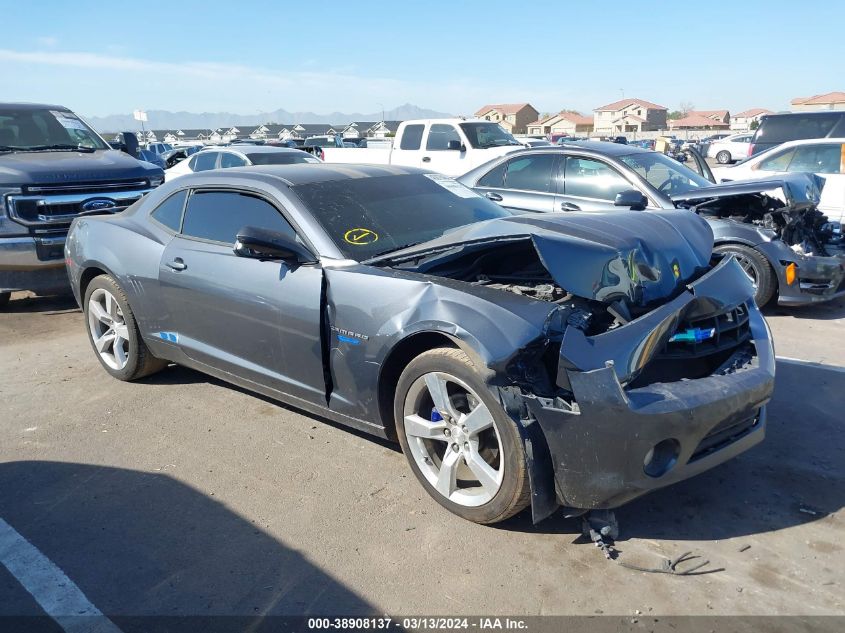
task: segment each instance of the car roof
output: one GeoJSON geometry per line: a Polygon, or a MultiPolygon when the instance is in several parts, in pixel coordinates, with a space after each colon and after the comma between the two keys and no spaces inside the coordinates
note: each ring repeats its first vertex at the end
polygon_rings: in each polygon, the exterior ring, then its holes
{"type": "Polygon", "coordinates": [[[248,153],[252,154],[261,153],[307,153],[302,150],[280,146],[264,145],[253,145],[245,143],[219,147],[216,149],[223,151],[227,150],[242,153],[248,153]]]}
{"type": "Polygon", "coordinates": [[[0,110],[8,109],[23,110],[38,110],[45,109],[62,111],[66,111],[70,112],[70,109],[65,106],[58,105],[20,102],[2,102],[0,105],[0,110]]]}
{"type": "Polygon", "coordinates": [[[845,138],[832,138],[823,137],[819,138],[813,138],[797,139],[789,141],[785,141],[775,147],[782,148],[785,146],[792,146],[826,144],[845,144],[845,138]]]}
{"type": "Polygon", "coordinates": [[[180,186],[190,185],[195,181],[198,186],[207,185],[210,177],[214,178],[216,185],[227,185],[248,184],[249,180],[293,186],[370,177],[430,173],[425,170],[412,167],[315,163],[302,163],[286,165],[266,165],[207,170],[188,174],[172,181],[180,186]]]}

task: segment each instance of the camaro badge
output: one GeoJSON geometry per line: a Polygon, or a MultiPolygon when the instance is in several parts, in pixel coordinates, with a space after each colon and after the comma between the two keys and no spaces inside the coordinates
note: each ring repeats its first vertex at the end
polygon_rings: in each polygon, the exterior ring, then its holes
{"type": "Polygon", "coordinates": [[[715,328],[690,328],[684,331],[674,334],[669,340],[669,342],[699,343],[715,336],[715,328]]]}
{"type": "Polygon", "coordinates": [[[675,278],[677,279],[679,278],[681,273],[679,264],[677,262],[673,263],[673,273],[675,278]]]}

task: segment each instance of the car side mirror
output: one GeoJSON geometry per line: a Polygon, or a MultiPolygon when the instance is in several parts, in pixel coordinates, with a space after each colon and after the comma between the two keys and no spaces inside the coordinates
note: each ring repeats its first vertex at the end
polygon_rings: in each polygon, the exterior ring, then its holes
{"type": "Polygon", "coordinates": [[[238,232],[233,250],[236,256],[260,259],[278,259],[300,263],[312,263],[317,261],[317,257],[292,237],[284,233],[250,226],[244,226],[238,232]]]}
{"type": "Polygon", "coordinates": [[[447,144],[447,150],[453,150],[462,152],[466,152],[466,148],[461,141],[457,140],[449,140],[447,144]]]}
{"type": "Polygon", "coordinates": [[[614,202],[614,206],[621,207],[628,207],[632,210],[645,210],[648,203],[648,200],[644,194],[639,191],[631,189],[620,192],[616,195],[614,202]]]}

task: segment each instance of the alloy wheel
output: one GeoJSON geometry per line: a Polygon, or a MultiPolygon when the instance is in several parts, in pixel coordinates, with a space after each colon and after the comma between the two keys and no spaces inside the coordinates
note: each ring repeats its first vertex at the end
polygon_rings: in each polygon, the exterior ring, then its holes
{"type": "Polygon", "coordinates": [[[127,364],[129,360],[129,335],[122,311],[115,297],[105,289],[98,288],[91,294],[88,305],[88,320],[90,336],[95,348],[105,364],[115,370],[122,370],[127,364]]]}
{"type": "Polygon", "coordinates": [[[409,448],[415,463],[425,478],[440,494],[454,503],[469,507],[480,506],[492,500],[501,488],[504,474],[504,460],[502,452],[502,443],[491,412],[478,395],[461,380],[445,372],[429,372],[419,377],[410,387],[405,397],[404,408],[404,426],[409,448]]]}

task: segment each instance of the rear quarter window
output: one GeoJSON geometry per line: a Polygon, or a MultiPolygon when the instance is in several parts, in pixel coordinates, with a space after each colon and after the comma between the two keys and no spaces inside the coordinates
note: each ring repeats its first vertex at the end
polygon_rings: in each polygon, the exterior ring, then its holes
{"type": "Polygon", "coordinates": [[[178,233],[181,227],[182,215],[187,194],[187,189],[176,193],[170,196],[155,209],[152,211],[151,216],[159,223],[178,233]]]}
{"type": "Polygon", "coordinates": [[[424,126],[422,125],[407,125],[403,131],[400,143],[400,150],[420,150],[424,126]]]}

